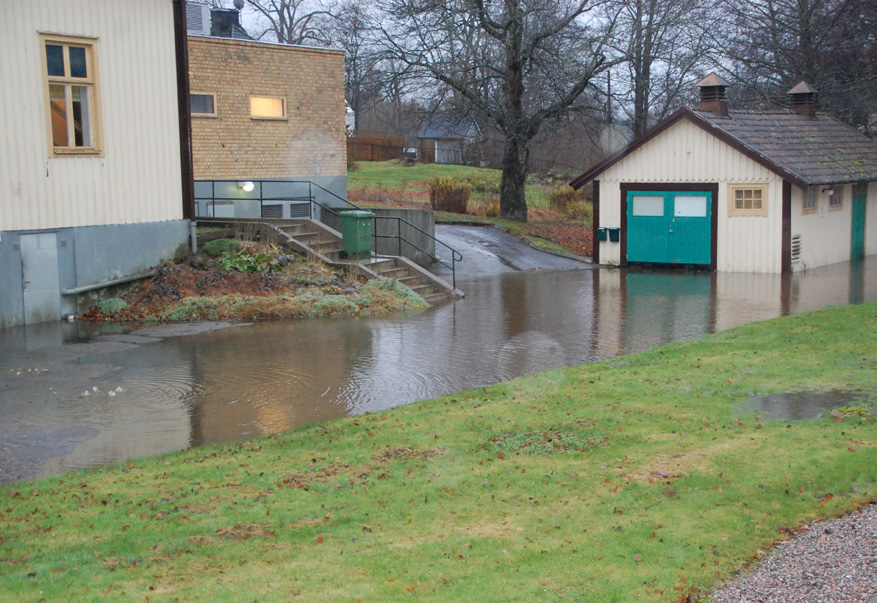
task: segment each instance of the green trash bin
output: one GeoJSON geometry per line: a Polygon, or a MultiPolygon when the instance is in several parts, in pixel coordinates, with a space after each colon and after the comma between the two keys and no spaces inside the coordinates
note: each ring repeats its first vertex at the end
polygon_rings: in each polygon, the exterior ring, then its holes
{"type": "Polygon", "coordinates": [[[607,240],[607,228],[601,227],[597,229],[597,240],[601,242],[603,242],[607,240]]]}
{"type": "Polygon", "coordinates": [[[374,215],[371,211],[339,211],[345,253],[349,259],[365,259],[371,257],[372,245],[372,226],[374,215]]]}

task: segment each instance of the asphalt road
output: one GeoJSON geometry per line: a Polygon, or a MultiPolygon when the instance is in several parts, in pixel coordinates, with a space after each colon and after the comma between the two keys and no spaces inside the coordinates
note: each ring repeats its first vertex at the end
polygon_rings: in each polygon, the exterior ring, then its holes
{"type": "MultiPolygon", "coordinates": [[[[519,238],[494,228],[445,225],[436,225],[436,238],[463,254],[463,261],[456,264],[457,281],[466,281],[508,272],[540,270],[573,270],[594,268],[591,264],[583,259],[572,259],[535,249],[519,238]]],[[[445,254],[439,245],[439,254],[444,258],[445,254]]]]}

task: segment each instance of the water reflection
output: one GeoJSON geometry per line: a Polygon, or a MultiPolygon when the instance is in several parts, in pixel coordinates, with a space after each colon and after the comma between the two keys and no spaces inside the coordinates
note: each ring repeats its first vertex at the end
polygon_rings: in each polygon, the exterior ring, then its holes
{"type": "MultiPolygon", "coordinates": [[[[92,342],[64,347],[79,352],[62,361],[52,361],[36,344],[24,355],[21,332],[3,335],[0,352],[0,457],[25,456],[39,449],[41,435],[62,428],[79,429],[68,453],[56,456],[43,466],[42,474],[175,450],[194,444],[234,440],[278,431],[321,420],[382,409],[446,393],[493,383],[538,370],[595,361],[776,316],[844,304],[877,300],[877,262],[825,267],[800,276],[587,270],[567,272],[515,272],[460,284],[468,296],[413,316],[366,320],[299,321],[238,327],[137,345],[130,337],[105,338],[111,351],[88,353],[92,342]],[[103,395],[82,395],[96,386],[103,395]]],[[[46,342],[44,332],[29,341],[46,342]]]]}

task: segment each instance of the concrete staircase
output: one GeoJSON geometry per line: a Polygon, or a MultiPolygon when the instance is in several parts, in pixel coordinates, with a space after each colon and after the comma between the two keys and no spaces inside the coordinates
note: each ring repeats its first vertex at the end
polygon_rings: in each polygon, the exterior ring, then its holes
{"type": "Polygon", "coordinates": [[[358,264],[360,272],[368,278],[386,277],[394,279],[405,284],[431,304],[445,299],[465,296],[462,292],[456,289],[450,284],[406,258],[395,256],[373,256],[369,259],[354,261],[342,257],[344,247],[342,234],[318,221],[307,219],[287,219],[283,220],[261,220],[267,223],[282,236],[286,245],[330,265],[347,267],[351,264],[358,264]]]}

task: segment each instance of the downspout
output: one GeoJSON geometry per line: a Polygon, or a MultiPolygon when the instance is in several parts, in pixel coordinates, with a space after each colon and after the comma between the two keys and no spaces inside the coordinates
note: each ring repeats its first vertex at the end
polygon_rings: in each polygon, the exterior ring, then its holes
{"type": "MultiPolygon", "coordinates": [[[[188,54],[186,10],[186,0],[173,0],[174,30],[176,57],[178,109],[178,114],[180,138],[180,151],[182,186],[182,200],[183,218],[194,222],[195,216],[194,191],[194,174],[192,154],[192,145],[189,78],[188,69],[189,60],[188,54]]],[[[193,240],[192,245],[196,249],[197,242],[193,240]]]]}

